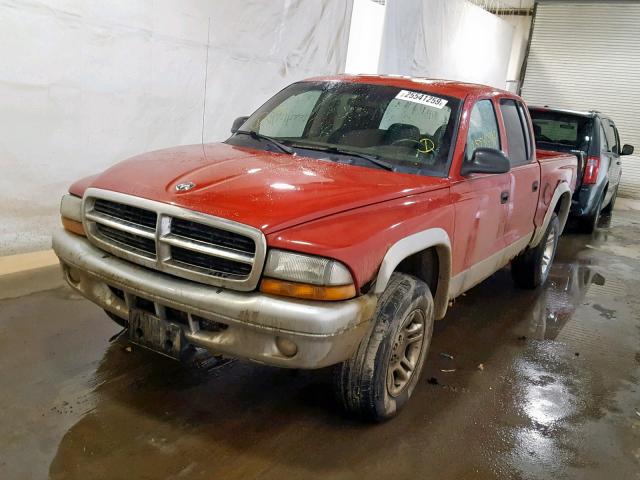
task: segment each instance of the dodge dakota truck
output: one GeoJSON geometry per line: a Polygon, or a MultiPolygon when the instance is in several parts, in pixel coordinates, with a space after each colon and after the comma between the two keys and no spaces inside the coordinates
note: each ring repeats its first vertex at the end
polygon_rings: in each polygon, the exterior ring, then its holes
{"type": "Polygon", "coordinates": [[[199,349],[279,367],[310,369],[334,366],[335,388],[342,406],[352,415],[375,420],[390,418],[406,403],[419,380],[436,320],[442,319],[453,299],[510,263],[514,282],[523,288],[535,288],[547,280],[558,240],[568,216],[577,171],[575,155],[536,151],[529,112],[520,97],[490,87],[457,82],[392,76],[338,76],[299,81],[280,91],[250,116],[236,119],[226,142],[177,147],[139,155],[72,185],[61,201],[62,226],[52,238],[68,284],[126,327],[129,341],[180,360],[199,349]]]}

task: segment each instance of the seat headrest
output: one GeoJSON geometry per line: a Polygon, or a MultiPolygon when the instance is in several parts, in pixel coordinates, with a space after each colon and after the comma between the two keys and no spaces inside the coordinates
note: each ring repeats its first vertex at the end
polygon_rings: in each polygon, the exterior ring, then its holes
{"type": "Polygon", "coordinates": [[[410,124],[400,123],[394,123],[388,127],[384,140],[384,144],[391,144],[396,141],[402,139],[411,139],[416,141],[420,141],[420,130],[415,126],[410,124]]]}

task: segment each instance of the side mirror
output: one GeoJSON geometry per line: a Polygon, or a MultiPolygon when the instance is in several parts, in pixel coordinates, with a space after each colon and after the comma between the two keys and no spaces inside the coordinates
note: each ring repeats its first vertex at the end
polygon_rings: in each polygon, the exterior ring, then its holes
{"type": "Polygon", "coordinates": [[[622,150],[621,155],[632,155],[634,151],[634,147],[633,146],[628,144],[624,144],[622,150]]]}
{"type": "Polygon", "coordinates": [[[242,116],[235,119],[232,125],[231,129],[231,133],[233,134],[237,132],[240,128],[247,120],[250,117],[246,116],[242,116]]]}
{"type": "Polygon", "coordinates": [[[503,152],[499,150],[490,148],[477,148],[474,152],[471,161],[463,163],[461,170],[461,175],[465,176],[474,173],[498,174],[510,172],[510,164],[509,160],[503,152]]]}

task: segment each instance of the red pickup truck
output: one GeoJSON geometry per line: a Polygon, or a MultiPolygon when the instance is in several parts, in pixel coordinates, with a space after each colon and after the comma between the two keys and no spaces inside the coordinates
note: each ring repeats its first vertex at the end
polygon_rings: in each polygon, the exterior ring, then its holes
{"type": "Polygon", "coordinates": [[[139,155],[72,185],[60,204],[63,228],[53,235],[53,244],[69,284],[127,328],[130,341],[179,359],[198,348],[281,367],[312,369],[334,365],[336,390],[347,412],[378,420],[392,417],[411,395],[425,360],[435,320],[443,319],[451,300],[511,262],[512,275],[517,285],[531,289],[546,281],[568,213],[576,177],[576,157],[568,154],[536,153],[529,114],[522,100],[511,93],[484,86],[456,82],[392,76],[338,76],[297,82],[279,92],[249,117],[240,117],[233,125],[232,136],[223,143],[183,146],[139,155]]]}

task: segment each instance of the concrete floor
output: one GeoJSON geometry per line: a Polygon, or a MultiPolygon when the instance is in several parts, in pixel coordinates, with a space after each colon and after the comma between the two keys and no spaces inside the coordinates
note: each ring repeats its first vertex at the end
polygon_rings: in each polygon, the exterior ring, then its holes
{"type": "Polygon", "coordinates": [[[593,236],[568,235],[563,237],[548,285],[535,292],[514,290],[507,270],[501,271],[457,301],[445,320],[437,325],[426,369],[408,407],[398,418],[381,425],[361,424],[342,417],[332,400],[329,371],[293,372],[236,361],[208,369],[187,368],[155,354],[107,340],[119,330],[99,309],[63,288],[0,302],[0,479],[70,479],[223,478],[227,479],[364,478],[521,478],[640,479],[640,244],[640,211],[620,211],[593,236]]]}

